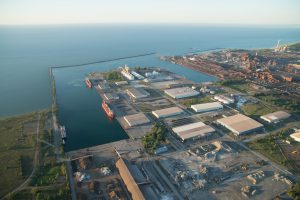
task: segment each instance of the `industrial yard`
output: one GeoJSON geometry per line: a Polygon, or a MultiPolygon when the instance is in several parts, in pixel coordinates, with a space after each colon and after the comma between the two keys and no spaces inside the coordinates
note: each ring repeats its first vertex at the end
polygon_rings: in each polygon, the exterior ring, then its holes
{"type": "MultiPolygon", "coordinates": [[[[103,108],[111,120],[117,120],[128,135],[129,139],[70,152],[68,154],[72,162],[73,181],[78,199],[132,199],[136,200],[149,199],[238,199],[271,199],[285,194],[298,179],[300,174],[286,166],[269,158],[263,151],[258,151],[250,148],[246,143],[255,141],[279,130],[299,129],[298,116],[273,105],[272,111],[259,116],[249,115],[243,111],[242,107],[249,104],[256,104],[260,101],[252,96],[234,90],[218,83],[195,83],[169,71],[157,68],[149,67],[145,68],[123,66],[111,72],[102,73],[94,72],[86,76],[92,85],[91,89],[95,90],[108,107],[103,108]]],[[[296,144],[295,133],[289,139],[291,145],[296,144]]]]}

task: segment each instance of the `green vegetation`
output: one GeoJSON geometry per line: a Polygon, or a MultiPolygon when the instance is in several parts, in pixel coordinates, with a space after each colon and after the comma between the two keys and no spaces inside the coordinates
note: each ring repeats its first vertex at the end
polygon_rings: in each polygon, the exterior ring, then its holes
{"type": "Polygon", "coordinates": [[[27,114],[3,119],[0,120],[0,158],[1,156],[0,165],[0,175],[1,179],[0,186],[0,197],[1,197],[23,182],[25,178],[29,176],[32,170],[32,164],[34,155],[34,151],[36,143],[36,135],[37,117],[37,113],[31,113],[27,114]]]}
{"type": "Polygon", "coordinates": [[[249,143],[249,147],[258,151],[270,158],[272,160],[280,164],[286,165],[286,163],[287,163],[285,158],[280,151],[280,149],[276,143],[275,142],[275,137],[271,136],[267,136],[267,137],[249,143]]]}
{"type": "Polygon", "coordinates": [[[288,192],[288,195],[294,199],[295,200],[300,200],[300,185],[299,183],[295,183],[297,184],[294,184],[288,192]]]}
{"type": "Polygon", "coordinates": [[[118,81],[122,81],[126,80],[124,78],[119,72],[115,71],[109,71],[111,72],[106,72],[104,73],[104,77],[107,81],[112,82],[118,81]]]}
{"type": "Polygon", "coordinates": [[[283,93],[277,92],[273,92],[271,93],[259,93],[254,95],[255,97],[260,99],[268,103],[278,106],[296,113],[300,113],[300,100],[295,98],[293,98],[289,95],[283,93]]]}
{"type": "Polygon", "coordinates": [[[155,123],[151,131],[146,136],[142,138],[142,143],[145,149],[146,149],[150,152],[153,153],[156,148],[157,150],[157,148],[161,143],[165,141],[166,134],[166,130],[167,131],[165,127],[159,123],[155,123]]]}
{"type": "Polygon", "coordinates": [[[241,92],[246,93],[249,91],[249,87],[245,80],[241,79],[230,79],[228,80],[227,80],[219,82],[220,85],[228,87],[241,92]]]}
{"type": "Polygon", "coordinates": [[[264,115],[275,111],[274,109],[260,102],[256,102],[258,103],[250,103],[244,104],[241,108],[241,110],[244,114],[249,116],[253,118],[258,118],[262,115],[264,115]]]}
{"type": "Polygon", "coordinates": [[[29,176],[32,173],[34,161],[34,154],[37,147],[39,154],[38,156],[36,172],[31,180],[31,186],[21,188],[21,191],[13,194],[11,192],[7,197],[7,199],[70,199],[70,194],[69,187],[66,175],[66,167],[64,163],[57,163],[55,157],[54,149],[53,147],[41,142],[36,143],[36,135],[38,126],[38,115],[39,117],[39,139],[51,143],[53,139],[51,127],[51,120],[50,110],[43,110],[45,111],[36,112],[4,119],[0,119],[0,157],[1,155],[0,172],[1,179],[0,188],[0,197],[2,197],[22,184],[29,176]],[[46,186],[46,188],[40,188],[40,186],[46,186]],[[32,189],[36,192],[27,191],[32,189]]]}
{"type": "Polygon", "coordinates": [[[294,43],[296,44],[289,45],[288,48],[289,50],[294,51],[300,51],[300,43],[294,43]]]}
{"type": "Polygon", "coordinates": [[[179,100],[180,104],[185,105],[183,106],[189,107],[194,104],[207,103],[212,102],[214,102],[210,99],[214,97],[212,95],[208,95],[203,97],[198,97],[183,99],[179,100]]]}

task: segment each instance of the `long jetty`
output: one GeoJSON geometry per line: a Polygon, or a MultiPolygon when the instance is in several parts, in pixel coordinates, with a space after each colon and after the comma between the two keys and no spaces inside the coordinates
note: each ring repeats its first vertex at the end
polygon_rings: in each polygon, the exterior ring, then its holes
{"type": "Polygon", "coordinates": [[[51,69],[62,68],[74,67],[78,67],[87,65],[94,64],[109,62],[114,61],[126,59],[140,57],[147,56],[157,54],[154,52],[150,52],[152,53],[141,54],[129,56],[116,58],[102,60],[90,62],[86,63],[76,64],[60,66],[51,67],[51,69]]]}

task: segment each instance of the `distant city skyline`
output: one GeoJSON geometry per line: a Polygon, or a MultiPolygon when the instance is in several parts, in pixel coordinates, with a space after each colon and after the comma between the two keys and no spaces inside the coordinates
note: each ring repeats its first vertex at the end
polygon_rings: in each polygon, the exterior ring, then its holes
{"type": "Polygon", "coordinates": [[[300,25],[300,1],[296,0],[253,0],[249,1],[231,0],[185,0],[147,0],[112,0],[108,1],[102,0],[90,0],[86,1],[80,0],[26,0],[21,1],[17,0],[0,0],[0,24],[4,25],[17,24],[63,24],[86,23],[196,23],[219,24],[235,24],[280,25],[300,25]]]}

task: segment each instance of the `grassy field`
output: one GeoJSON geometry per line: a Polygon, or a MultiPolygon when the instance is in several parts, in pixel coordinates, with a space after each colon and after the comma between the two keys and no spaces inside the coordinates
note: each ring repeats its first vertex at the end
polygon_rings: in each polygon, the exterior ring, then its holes
{"type": "Polygon", "coordinates": [[[283,164],[285,163],[285,159],[281,152],[280,151],[277,145],[276,145],[273,137],[266,137],[252,142],[248,144],[249,147],[254,150],[258,151],[266,156],[275,162],[279,164],[283,164]]]}
{"type": "Polygon", "coordinates": [[[207,103],[212,102],[214,101],[210,99],[213,98],[213,95],[208,95],[204,97],[200,97],[188,98],[179,100],[179,103],[187,107],[189,107],[194,104],[207,103]]]}
{"type": "Polygon", "coordinates": [[[20,116],[13,117],[2,119],[0,121],[0,158],[1,156],[0,165],[0,175],[1,179],[0,186],[0,197],[4,195],[17,186],[23,182],[25,178],[29,176],[32,170],[32,166],[34,153],[34,149],[36,144],[36,140],[35,139],[36,135],[37,113],[30,113],[20,116]],[[31,126],[24,126],[27,124],[31,124],[31,126]]]}
{"type": "Polygon", "coordinates": [[[291,98],[289,95],[277,92],[272,92],[274,93],[263,93],[255,94],[255,97],[260,99],[268,103],[281,107],[285,109],[296,113],[300,113],[300,100],[295,98],[291,98]]]}
{"type": "Polygon", "coordinates": [[[38,117],[40,115],[39,135],[39,139],[52,143],[53,137],[51,127],[50,113],[48,109],[44,111],[36,112],[4,119],[0,119],[0,154],[1,158],[0,169],[1,180],[0,185],[0,197],[2,197],[23,183],[27,177],[31,174],[33,167],[34,152],[37,147],[39,150],[38,163],[36,172],[28,187],[33,189],[32,191],[28,188],[14,194],[10,194],[7,199],[70,199],[70,192],[66,172],[66,167],[64,163],[57,163],[55,157],[54,148],[46,144],[40,142],[36,143],[36,137],[38,117]],[[47,185],[47,188],[39,188],[47,185]]]}
{"type": "Polygon", "coordinates": [[[244,104],[241,108],[241,110],[243,113],[244,114],[254,118],[258,118],[262,115],[264,115],[275,111],[275,109],[271,107],[267,106],[260,102],[256,102],[258,103],[250,103],[244,104]]]}

